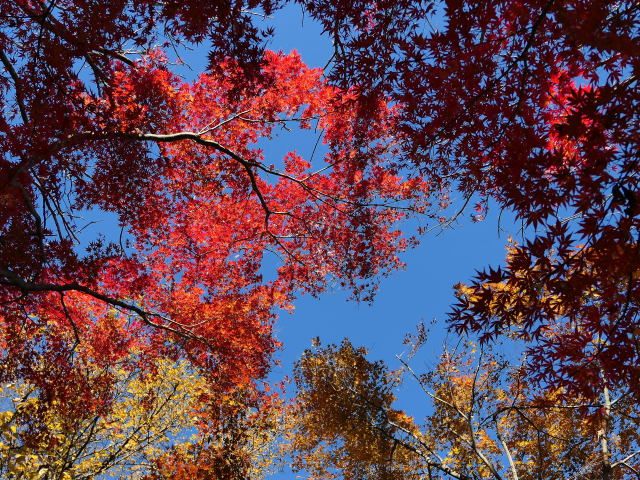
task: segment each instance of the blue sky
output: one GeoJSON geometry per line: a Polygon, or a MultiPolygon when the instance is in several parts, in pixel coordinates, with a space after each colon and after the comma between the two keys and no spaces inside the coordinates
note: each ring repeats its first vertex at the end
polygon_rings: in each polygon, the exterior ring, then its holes
{"type": "MultiPolygon", "coordinates": [[[[370,360],[384,359],[393,370],[401,365],[395,356],[408,352],[403,340],[408,333],[414,333],[418,322],[433,323],[430,328],[429,341],[412,361],[415,371],[424,371],[433,366],[441,353],[444,342],[457,343],[456,334],[447,334],[445,321],[447,310],[454,300],[453,285],[471,278],[476,270],[503,263],[508,232],[498,233],[498,211],[490,210],[486,221],[472,223],[466,211],[452,227],[443,232],[434,231],[422,237],[421,244],[403,255],[407,267],[382,280],[377,297],[372,305],[347,301],[348,292],[340,291],[328,292],[317,299],[306,296],[298,299],[295,310],[292,314],[283,313],[276,324],[276,335],[283,344],[283,350],[276,355],[282,364],[272,372],[271,378],[276,381],[291,374],[292,366],[306,348],[311,347],[311,338],[320,337],[323,344],[338,343],[347,336],[354,345],[367,347],[370,360]]],[[[313,67],[323,67],[331,55],[331,41],[321,35],[321,29],[307,18],[302,22],[299,7],[291,6],[276,13],[271,21],[276,28],[276,36],[268,47],[288,53],[295,48],[301,55],[304,62],[313,67]]],[[[429,412],[429,403],[416,383],[408,379],[396,394],[398,398],[396,406],[419,420],[429,412]]],[[[295,146],[283,138],[264,150],[277,155],[293,148],[303,155],[313,147],[313,138],[294,137],[295,146]]],[[[513,225],[513,217],[505,213],[501,217],[501,227],[513,225]]],[[[275,477],[279,479],[296,478],[295,474],[286,470],[275,477]]],[[[453,203],[458,206],[464,202],[454,196],[453,203]]]]}
{"type": "MultiPolygon", "coordinates": [[[[430,362],[438,355],[446,335],[444,320],[448,307],[454,301],[452,285],[470,278],[475,270],[501,263],[504,257],[507,233],[498,234],[497,211],[490,211],[488,218],[480,223],[472,223],[467,212],[461,215],[458,222],[443,232],[434,231],[422,237],[421,245],[403,254],[407,269],[393,273],[389,278],[383,279],[377,297],[372,305],[347,301],[348,292],[340,291],[329,292],[316,299],[306,296],[297,301],[294,313],[281,316],[276,328],[277,336],[285,346],[278,356],[283,366],[274,372],[274,379],[290,373],[292,364],[311,343],[312,338],[319,336],[323,343],[338,343],[345,337],[350,338],[353,344],[367,346],[372,359],[384,359],[396,368],[395,355],[404,352],[402,341],[407,333],[413,333],[418,322],[436,320],[431,330],[431,342],[427,349],[431,355],[423,355],[423,361],[430,362]]],[[[269,22],[274,25],[276,33],[269,45],[270,49],[287,53],[294,49],[298,51],[307,65],[314,67],[323,67],[331,55],[331,40],[322,35],[319,25],[302,16],[298,5],[290,5],[283,10],[277,11],[269,22]]],[[[264,149],[268,154],[279,155],[295,147],[303,156],[313,148],[314,136],[282,138],[264,149]]],[[[411,399],[399,399],[409,407],[416,402],[411,399]]],[[[453,204],[460,206],[462,202],[454,197],[453,204]]],[[[502,227],[509,222],[503,214],[502,227]]],[[[411,234],[412,226],[406,225],[411,234]]]]}

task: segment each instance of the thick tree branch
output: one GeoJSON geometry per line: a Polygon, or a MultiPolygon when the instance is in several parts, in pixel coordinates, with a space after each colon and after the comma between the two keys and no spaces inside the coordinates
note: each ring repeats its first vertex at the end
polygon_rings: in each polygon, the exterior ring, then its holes
{"type": "Polygon", "coordinates": [[[75,282],[63,284],[45,284],[28,282],[12,272],[0,267],[0,275],[4,277],[7,281],[0,281],[0,284],[11,285],[19,289],[26,294],[40,292],[56,292],[61,293],[73,291],[83,293],[103,302],[113,306],[118,307],[136,314],[144,323],[155,328],[162,329],[180,336],[198,340],[210,346],[205,339],[186,330],[175,329],[170,326],[152,321],[149,317],[157,317],[179,325],[178,323],[167,319],[156,313],[149,312],[133,304],[125,302],[101,293],[75,282]]]}
{"type": "Polygon", "coordinates": [[[29,120],[24,103],[23,95],[21,87],[21,81],[9,59],[4,51],[0,48],[0,60],[12,79],[14,84],[16,102],[18,106],[22,120],[23,120],[24,124],[28,124],[29,120]]]}

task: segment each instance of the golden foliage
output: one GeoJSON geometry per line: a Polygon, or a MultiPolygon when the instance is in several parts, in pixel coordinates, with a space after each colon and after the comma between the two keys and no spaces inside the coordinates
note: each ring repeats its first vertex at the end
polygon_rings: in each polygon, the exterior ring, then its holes
{"type": "MultiPolygon", "coordinates": [[[[185,466],[203,457],[203,452],[223,452],[224,456],[216,459],[219,470],[233,454],[238,460],[233,467],[241,469],[242,478],[261,478],[261,474],[275,459],[266,452],[273,444],[275,434],[276,408],[263,406],[261,410],[244,406],[241,392],[221,399],[210,397],[204,377],[188,366],[187,362],[158,359],[150,372],[132,371],[115,367],[110,370],[115,388],[110,404],[98,409],[87,407],[83,415],[67,416],[70,406],[47,400],[40,391],[25,383],[4,384],[1,389],[3,410],[0,414],[0,474],[8,480],[44,480],[173,478],[167,458],[180,459],[185,466]],[[243,438],[234,444],[229,444],[235,428],[243,438]]],[[[87,380],[98,373],[87,366],[87,380]]],[[[209,478],[201,472],[190,479],[209,478]]]]}
{"type": "Polygon", "coordinates": [[[366,351],[345,341],[339,346],[318,347],[305,353],[297,365],[295,378],[299,392],[292,420],[290,447],[293,451],[297,469],[307,471],[312,479],[339,478],[352,479],[385,478],[530,480],[589,479],[623,480],[640,462],[639,406],[630,395],[604,391],[598,404],[575,397],[570,404],[562,391],[533,389],[519,367],[469,342],[460,352],[445,351],[434,369],[418,375],[407,362],[403,362],[403,372],[418,382],[431,405],[431,411],[420,425],[404,412],[394,409],[392,389],[398,385],[398,375],[392,375],[382,362],[370,362],[365,358],[366,351]]]}
{"type": "Polygon", "coordinates": [[[372,363],[365,358],[366,349],[353,347],[350,342],[345,341],[339,346],[318,347],[305,352],[295,369],[295,380],[298,387],[298,396],[291,413],[290,447],[293,453],[295,469],[305,469],[312,479],[338,478],[341,474],[345,479],[391,479],[414,478],[410,473],[413,468],[414,456],[395,436],[405,430],[410,431],[414,429],[413,421],[402,412],[390,408],[394,398],[392,391],[395,383],[381,362],[372,363]]]}

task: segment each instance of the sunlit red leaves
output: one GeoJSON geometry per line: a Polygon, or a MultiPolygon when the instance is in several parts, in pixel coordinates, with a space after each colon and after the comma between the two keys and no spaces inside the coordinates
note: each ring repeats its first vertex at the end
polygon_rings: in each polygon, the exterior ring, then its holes
{"type": "MultiPolygon", "coordinates": [[[[49,385],[56,399],[72,394],[63,385],[88,361],[107,368],[124,362],[130,368],[151,368],[156,358],[188,359],[220,394],[250,387],[268,372],[277,343],[270,330],[278,309],[288,309],[297,292],[319,293],[337,281],[361,297],[370,299],[379,275],[401,266],[397,254],[408,246],[395,225],[411,211],[421,211],[427,186],[419,177],[404,179],[392,159],[399,149],[399,139],[391,135],[398,111],[379,99],[370,104],[369,118],[361,118],[354,90],[339,90],[323,80],[321,71],[307,68],[298,56],[268,52],[256,61],[251,82],[238,81],[254,52],[246,44],[245,58],[219,59],[216,68],[187,83],[174,74],[165,53],[155,48],[138,55],[118,49],[124,43],[143,39],[123,24],[133,16],[150,43],[156,18],[139,17],[141,2],[127,8],[124,2],[109,7],[69,2],[59,15],[46,19],[38,3],[14,6],[28,17],[16,30],[16,40],[3,39],[24,86],[7,83],[25,117],[20,125],[14,109],[4,131],[7,148],[4,191],[8,215],[3,216],[2,289],[5,353],[14,357],[3,373],[7,379],[24,378],[38,386],[49,385]],[[262,148],[283,129],[317,130],[325,143],[314,160],[291,150],[284,159],[267,157],[262,148]],[[82,216],[113,212],[115,224],[93,239],[85,237],[82,216]],[[45,29],[41,42],[56,55],[40,59],[32,48],[34,29],[45,29]],[[88,65],[90,75],[60,57],[67,53],[88,65]],[[74,36],[70,32],[91,20],[98,30],[74,36]],[[50,370],[31,371],[29,365],[37,361],[51,362],[50,370]],[[77,18],[83,11],[90,20],[77,18]]],[[[214,28],[212,21],[188,23],[193,11],[189,6],[165,5],[173,34],[195,39],[214,28]]],[[[98,391],[78,380],[97,402],[108,402],[108,388],[98,391]]]]}

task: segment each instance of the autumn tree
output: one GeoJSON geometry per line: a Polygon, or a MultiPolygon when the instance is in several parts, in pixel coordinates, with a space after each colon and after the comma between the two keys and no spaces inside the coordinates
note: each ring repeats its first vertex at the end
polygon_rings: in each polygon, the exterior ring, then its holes
{"type": "Polygon", "coordinates": [[[480,272],[470,286],[483,301],[456,303],[450,321],[456,332],[476,332],[487,342],[510,330],[525,340],[534,339],[528,359],[532,371],[539,370],[539,381],[568,387],[590,396],[589,386],[600,376],[596,363],[606,363],[607,383],[619,385],[632,384],[638,389],[638,278],[638,159],[640,8],[637,1],[579,0],[453,0],[357,1],[339,2],[311,0],[301,2],[333,38],[335,48],[332,80],[341,85],[361,85],[362,112],[378,95],[389,95],[401,108],[398,126],[404,137],[401,163],[425,173],[433,192],[442,192],[441,200],[456,209],[441,218],[445,226],[469,205],[476,205],[470,216],[480,220],[489,206],[512,212],[525,229],[525,239],[511,254],[507,266],[480,272]],[[524,290],[534,301],[507,308],[503,294],[486,285],[505,282],[510,288],[524,290]],[[587,360],[569,372],[564,366],[583,356],[587,360]],[[540,300],[553,294],[561,312],[540,300]],[[603,341],[596,353],[588,349],[598,335],[603,341]],[[557,332],[553,340],[540,335],[549,327],[557,332]],[[582,302],[584,296],[598,299],[596,303],[582,302]]]}
{"type": "MultiPolygon", "coordinates": [[[[303,469],[310,473],[310,478],[370,478],[419,478],[404,468],[397,469],[403,462],[392,462],[395,448],[393,434],[397,429],[390,424],[389,416],[398,413],[390,410],[394,398],[392,390],[394,386],[382,362],[369,362],[365,357],[365,348],[356,348],[346,340],[340,347],[332,346],[306,351],[296,365],[294,372],[297,388],[296,403],[289,415],[291,447],[294,454],[293,469],[303,469]]],[[[408,461],[412,457],[400,448],[394,453],[408,461]]]]}
{"type": "Polygon", "coordinates": [[[148,370],[159,360],[186,361],[205,377],[220,399],[266,375],[276,343],[270,328],[278,309],[289,307],[297,293],[317,294],[336,283],[360,298],[371,299],[378,277],[400,266],[397,254],[409,245],[395,225],[411,211],[426,212],[446,227],[473,203],[478,221],[490,205],[512,211],[523,224],[524,240],[510,249],[506,267],[482,272],[461,288],[449,322],[458,333],[474,332],[486,343],[506,333],[527,344],[530,380],[593,404],[606,391],[626,390],[639,397],[638,283],[638,31],[640,7],[636,1],[576,0],[381,0],[298,0],[305,13],[322,24],[335,49],[327,74],[306,68],[297,56],[264,52],[264,41],[271,33],[260,26],[261,15],[275,13],[285,0],[178,1],[0,0],[0,149],[0,381],[35,385],[41,400],[50,405],[77,396],[110,409],[113,377],[87,382],[82,363],[148,370]],[[321,131],[327,154],[306,159],[293,149],[282,160],[267,157],[261,147],[283,128],[321,131]],[[208,70],[189,82],[177,74],[181,48],[205,41],[209,47],[208,70]],[[108,215],[115,225],[90,236],[87,217],[108,215]],[[462,207],[448,218],[438,212],[458,193],[462,207]]]}
{"type": "Polygon", "coordinates": [[[400,141],[393,133],[398,111],[380,98],[365,119],[359,116],[355,90],[330,86],[319,71],[307,68],[298,56],[262,51],[262,34],[251,22],[253,8],[269,13],[274,2],[229,2],[65,1],[0,1],[0,101],[3,107],[0,122],[0,381],[33,387],[40,403],[80,405],[72,399],[82,398],[87,408],[107,411],[115,406],[118,377],[108,373],[116,366],[126,372],[153,370],[158,361],[185,362],[204,378],[220,404],[236,391],[259,390],[256,380],[267,375],[276,343],[270,327],[279,310],[288,308],[299,292],[318,294],[334,283],[351,290],[356,297],[370,299],[379,277],[401,265],[397,253],[409,246],[395,225],[410,212],[423,210],[425,185],[421,178],[403,176],[394,162],[400,141]],[[313,158],[304,158],[292,148],[282,159],[265,156],[262,147],[283,129],[291,131],[317,129],[324,145],[313,158]],[[206,39],[210,47],[210,68],[189,82],[176,74],[180,60],[170,56],[206,39]],[[112,219],[96,229],[90,225],[94,219],[112,219]],[[94,364],[97,374],[88,378],[83,368],[94,364]]]}
{"type": "Polygon", "coordinates": [[[162,359],[155,362],[152,369],[131,370],[118,365],[107,368],[84,364],[85,382],[98,382],[105,374],[112,377],[113,386],[110,390],[110,405],[97,408],[83,397],[74,397],[63,400],[47,401],[35,385],[26,383],[4,383],[1,391],[2,411],[0,415],[0,471],[5,479],[70,480],[112,478],[133,479],[180,478],[179,468],[190,473],[190,478],[259,479],[278,458],[271,454],[281,415],[279,410],[263,401],[259,405],[253,392],[237,392],[221,401],[216,395],[212,395],[205,379],[186,362],[162,359]],[[206,477],[198,471],[217,472],[214,477],[206,477]]]}
{"type": "Polygon", "coordinates": [[[640,446],[638,432],[638,403],[628,391],[604,391],[596,403],[584,398],[566,402],[559,390],[540,390],[527,379],[520,365],[514,365],[497,355],[479,350],[472,343],[458,350],[445,350],[434,369],[418,373],[404,360],[400,371],[391,372],[383,362],[368,361],[365,348],[356,348],[345,340],[341,345],[319,346],[306,351],[296,366],[295,380],[298,391],[293,411],[290,447],[295,459],[294,467],[309,472],[309,478],[343,478],[348,479],[385,478],[530,480],[537,479],[620,479],[637,477],[640,446]],[[404,378],[417,383],[430,407],[424,422],[416,420],[405,412],[394,408],[394,393],[404,378]]]}

